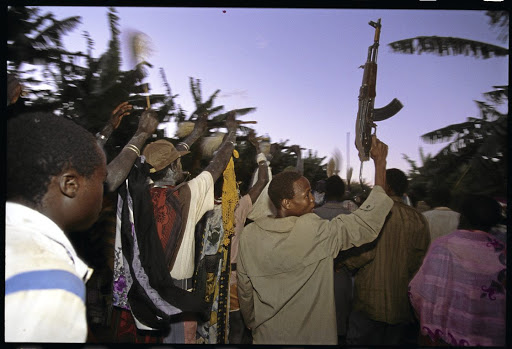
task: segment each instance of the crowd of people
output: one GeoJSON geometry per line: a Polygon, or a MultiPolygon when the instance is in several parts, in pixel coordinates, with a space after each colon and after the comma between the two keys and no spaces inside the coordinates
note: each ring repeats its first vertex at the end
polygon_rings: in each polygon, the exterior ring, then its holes
{"type": "MultiPolygon", "coordinates": [[[[102,147],[132,107],[124,102],[115,109],[105,129],[94,135],[65,117],[47,113],[26,113],[10,118],[7,125],[7,185],[5,255],[5,338],[6,342],[93,342],[214,344],[344,345],[351,346],[441,345],[506,346],[506,236],[494,230],[503,220],[502,207],[494,198],[470,194],[450,209],[450,192],[446,187],[432,192],[429,210],[420,210],[404,199],[408,191],[408,177],[399,169],[387,167],[388,146],[373,135],[371,153],[375,168],[374,186],[362,203],[348,198],[344,180],[335,174],[319,183],[311,183],[304,175],[299,146],[291,147],[297,156],[297,165],[273,174],[270,161],[281,150],[274,144],[267,151],[253,131],[246,138],[255,149],[257,169],[246,193],[240,193],[234,168],[238,123],[233,112],[225,120],[226,133],[207,166],[194,176],[182,168],[181,160],[207,131],[207,113],[198,117],[191,133],[175,144],[165,139],[151,140],[159,121],[151,108],[142,113],[137,131],[116,157],[108,163],[102,147]],[[69,234],[87,231],[107,209],[102,199],[115,194],[109,211],[112,216],[111,283],[111,322],[108,336],[97,337],[88,321],[86,284],[94,272],[78,254],[69,234]]],[[[16,91],[9,89],[8,104],[16,103],[16,91]]]]}

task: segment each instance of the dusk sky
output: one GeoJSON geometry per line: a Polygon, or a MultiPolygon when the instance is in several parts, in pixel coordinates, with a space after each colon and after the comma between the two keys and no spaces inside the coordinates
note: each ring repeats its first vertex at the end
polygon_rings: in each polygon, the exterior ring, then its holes
{"type": "MultiPolygon", "coordinates": [[[[189,113],[195,110],[189,85],[189,76],[201,80],[204,101],[217,89],[222,90],[215,105],[224,105],[226,110],[256,106],[256,112],[243,116],[240,120],[255,120],[254,128],[258,134],[270,136],[272,142],[289,140],[288,145],[297,144],[329,159],[337,147],[343,156],[340,175],[345,179],[347,160],[354,169],[352,180],[358,182],[360,164],[354,142],[359,89],[364,70],[357,68],[365,63],[368,46],[373,42],[374,30],[367,22],[381,18],[382,26],[378,59],[377,95],[374,107],[382,107],[397,97],[405,107],[390,119],[378,123],[377,136],[389,145],[388,168],[398,168],[407,173],[411,169],[401,154],[406,154],[421,166],[419,148],[433,155],[447,144],[426,144],[419,136],[441,127],[466,121],[468,117],[479,117],[479,112],[475,100],[484,101],[483,93],[491,91],[493,86],[508,85],[508,57],[484,59],[462,56],[408,55],[392,53],[388,43],[418,36],[451,36],[507,46],[497,39],[498,33],[490,27],[485,11],[451,10],[298,9],[208,8],[141,8],[117,7],[121,29],[125,33],[131,30],[141,31],[151,38],[154,51],[147,59],[153,65],[148,80],[153,93],[163,93],[165,88],[159,74],[159,68],[163,68],[174,94],[180,94],[176,101],[189,113]],[[347,133],[350,133],[350,153],[347,157],[347,133]]],[[[66,49],[86,51],[86,43],[81,33],[88,31],[95,43],[93,54],[97,57],[105,51],[110,37],[106,7],[42,7],[43,12],[50,11],[59,19],[80,15],[83,23],[64,39],[66,49]]],[[[373,185],[373,163],[365,162],[362,178],[373,185]]],[[[123,42],[123,69],[131,69],[126,47],[123,42]]]]}

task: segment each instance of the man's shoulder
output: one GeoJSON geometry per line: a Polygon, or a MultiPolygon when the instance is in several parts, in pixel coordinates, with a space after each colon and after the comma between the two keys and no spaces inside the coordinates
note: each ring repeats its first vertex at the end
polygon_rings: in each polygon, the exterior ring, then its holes
{"type": "Polygon", "coordinates": [[[24,234],[19,231],[16,237],[6,242],[5,252],[6,254],[6,269],[5,267],[6,277],[21,273],[37,270],[61,270],[70,272],[75,274],[76,272],[73,266],[73,262],[66,252],[65,248],[59,243],[40,235],[36,239],[32,233],[24,234]]]}
{"type": "Polygon", "coordinates": [[[427,224],[427,219],[425,215],[424,214],[413,207],[406,204],[402,202],[396,201],[394,201],[394,203],[393,207],[391,211],[401,211],[402,214],[406,216],[410,219],[415,219],[420,221],[425,224],[427,224]]]}

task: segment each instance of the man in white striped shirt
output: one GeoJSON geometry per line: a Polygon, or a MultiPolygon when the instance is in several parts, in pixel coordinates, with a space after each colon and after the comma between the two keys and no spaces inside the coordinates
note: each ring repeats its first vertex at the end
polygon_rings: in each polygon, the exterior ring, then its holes
{"type": "Polygon", "coordinates": [[[35,113],[16,116],[7,122],[7,185],[5,265],[5,342],[85,342],[87,338],[87,327],[85,301],[85,283],[93,272],[77,255],[67,236],[68,233],[87,230],[97,219],[102,207],[103,190],[107,175],[105,155],[92,134],[68,119],[48,113],[35,113]]]}

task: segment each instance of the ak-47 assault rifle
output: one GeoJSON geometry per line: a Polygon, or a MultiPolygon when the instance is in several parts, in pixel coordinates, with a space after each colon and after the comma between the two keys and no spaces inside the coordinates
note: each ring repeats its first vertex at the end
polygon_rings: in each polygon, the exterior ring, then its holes
{"type": "Polygon", "coordinates": [[[356,126],[356,132],[355,145],[359,152],[359,158],[361,162],[360,175],[360,181],[362,186],[362,172],[363,162],[369,160],[372,138],[372,128],[376,130],[376,126],[375,122],[384,120],[390,118],[401,110],[403,106],[401,102],[395,98],[387,105],[381,108],[374,108],[374,103],[376,94],[377,58],[381,27],[381,19],[379,18],[377,22],[370,21],[368,24],[375,28],[374,43],[368,49],[368,53],[367,60],[363,67],[364,71],[362,82],[358,98],[359,102],[356,126]]]}

